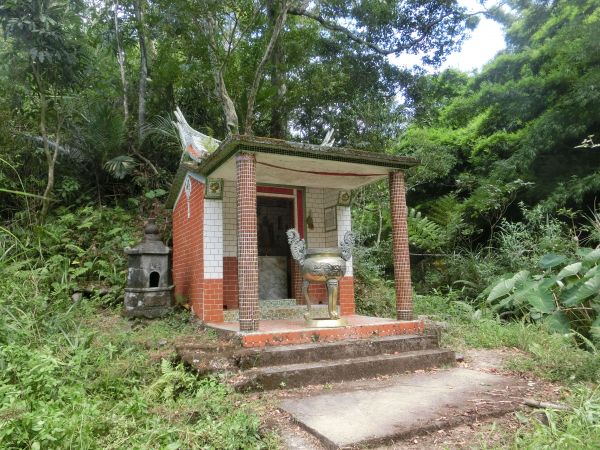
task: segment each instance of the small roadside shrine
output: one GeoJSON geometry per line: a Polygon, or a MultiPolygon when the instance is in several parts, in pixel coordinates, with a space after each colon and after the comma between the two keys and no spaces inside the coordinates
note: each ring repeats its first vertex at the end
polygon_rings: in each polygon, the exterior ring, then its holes
{"type": "MultiPolygon", "coordinates": [[[[291,257],[286,235],[288,229],[295,228],[308,247],[337,247],[351,227],[351,199],[353,190],[384,179],[388,180],[390,190],[397,314],[397,321],[355,315],[352,258],[348,261],[346,272],[339,282],[339,315],[347,319],[348,327],[318,331],[320,340],[335,340],[364,334],[381,335],[413,333],[422,330],[422,322],[413,320],[413,315],[404,177],[404,171],[419,163],[415,159],[343,148],[305,144],[245,135],[233,135],[220,142],[191,129],[177,110],[178,127],[185,151],[166,203],[167,208],[172,209],[173,251],[172,267],[175,296],[188,301],[194,314],[210,327],[248,337],[244,345],[276,345],[315,341],[301,317],[305,310],[299,266],[291,257]]],[[[316,284],[309,287],[310,298],[317,304],[326,303],[325,286],[316,284]]]]}

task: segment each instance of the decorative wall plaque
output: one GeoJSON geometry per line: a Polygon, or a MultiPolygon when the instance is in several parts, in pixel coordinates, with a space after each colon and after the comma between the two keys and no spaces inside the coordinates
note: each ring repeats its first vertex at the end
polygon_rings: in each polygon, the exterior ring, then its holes
{"type": "Polygon", "coordinates": [[[208,199],[214,199],[221,200],[223,197],[223,179],[208,178],[206,183],[205,198],[208,199]]]}
{"type": "Polygon", "coordinates": [[[337,229],[337,206],[332,206],[324,209],[324,225],[325,231],[333,231],[337,229]]]}
{"type": "Polygon", "coordinates": [[[338,194],[338,201],[337,205],[340,206],[350,206],[352,198],[351,192],[349,191],[340,191],[338,194]]]}

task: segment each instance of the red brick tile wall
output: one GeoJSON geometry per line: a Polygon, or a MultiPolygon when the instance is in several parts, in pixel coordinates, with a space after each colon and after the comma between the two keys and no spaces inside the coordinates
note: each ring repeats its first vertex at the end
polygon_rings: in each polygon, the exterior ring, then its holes
{"type": "Polygon", "coordinates": [[[313,283],[309,285],[309,295],[313,303],[318,303],[327,304],[328,300],[326,284],[315,284],[313,283]]]}
{"type": "Polygon", "coordinates": [[[340,315],[342,316],[355,314],[355,304],[354,291],[353,276],[346,276],[341,279],[339,287],[339,293],[340,315]]]}
{"type": "Polygon", "coordinates": [[[413,312],[409,248],[407,224],[407,208],[405,194],[404,172],[400,171],[390,173],[389,178],[389,182],[391,209],[392,235],[395,287],[396,292],[397,316],[398,320],[412,320],[413,312]]]}
{"type": "Polygon", "coordinates": [[[223,322],[223,279],[205,279],[203,285],[203,322],[218,323],[223,322]]]}
{"type": "Polygon", "coordinates": [[[256,184],[256,162],[255,155],[247,153],[239,153],[236,157],[236,187],[238,255],[238,290],[240,331],[254,331],[258,329],[260,315],[258,293],[258,258],[257,233],[256,184]]]}
{"type": "Polygon", "coordinates": [[[350,326],[338,328],[324,329],[313,329],[306,331],[296,330],[294,331],[266,332],[248,334],[242,337],[242,347],[249,347],[280,346],[317,342],[333,342],[345,339],[371,339],[376,336],[379,337],[405,335],[408,334],[422,334],[424,331],[424,325],[423,321],[413,321],[403,322],[391,321],[388,323],[382,323],[370,324],[367,317],[359,316],[351,316],[349,319],[350,326]]]}
{"type": "Polygon", "coordinates": [[[204,286],[203,239],[204,203],[204,184],[192,178],[191,182],[192,188],[189,200],[189,219],[188,215],[188,199],[183,191],[173,210],[173,265],[172,269],[175,295],[180,295],[186,297],[195,315],[203,319],[203,290],[204,286]]]}
{"type": "Polygon", "coordinates": [[[223,302],[226,309],[238,309],[238,272],[237,257],[223,257],[223,302]]]}

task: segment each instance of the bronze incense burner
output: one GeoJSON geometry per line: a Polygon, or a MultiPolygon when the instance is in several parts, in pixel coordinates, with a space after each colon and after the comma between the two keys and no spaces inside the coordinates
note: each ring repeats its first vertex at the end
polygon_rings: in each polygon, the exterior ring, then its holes
{"type": "Polygon", "coordinates": [[[337,308],[339,293],[339,281],[344,275],[346,271],[346,262],[350,259],[355,237],[349,230],[345,235],[339,247],[306,249],[304,240],[300,238],[299,234],[295,229],[291,229],[286,232],[293,258],[300,264],[303,279],[302,292],[307,305],[307,311],[304,316],[309,326],[314,327],[339,327],[347,325],[347,321],[339,316],[337,308]],[[310,283],[326,284],[328,299],[328,318],[311,318],[310,314],[311,302],[308,290],[310,283]]]}

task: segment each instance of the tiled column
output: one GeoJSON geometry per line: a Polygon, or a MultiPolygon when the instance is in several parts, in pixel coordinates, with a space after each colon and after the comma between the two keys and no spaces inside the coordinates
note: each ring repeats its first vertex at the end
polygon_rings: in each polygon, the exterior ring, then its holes
{"type": "Polygon", "coordinates": [[[254,154],[240,153],[236,157],[237,231],[238,277],[238,291],[240,331],[253,331],[258,330],[259,322],[258,277],[257,221],[256,194],[256,162],[254,154]]]}
{"type": "Polygon", "coordinates": [[[391,217],[393,245],[394,272],[396,296],[396,307],[398,320],[412,320],[413,314],[410,263],[407,223],[407,211],[405,191],[404,175],[403,171],[391,172],[389,178],[389,185],[391,209],[391,217]]]}

